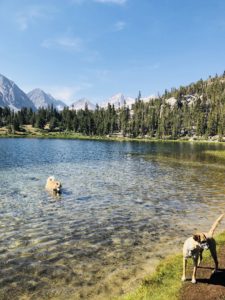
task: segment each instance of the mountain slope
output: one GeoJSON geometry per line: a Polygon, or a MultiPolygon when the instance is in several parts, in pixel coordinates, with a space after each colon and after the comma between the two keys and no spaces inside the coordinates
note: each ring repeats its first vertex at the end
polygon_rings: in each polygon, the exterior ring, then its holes
{"type": "Polygon", "coordinates": [[[0,106],[3,107],[7,107],[13,110],[17,111],[24,107],[31,108],[34,110],[36,110],[35,106],[29,98],[15,83],[4,76],[0,74],[0,106]]]}
{"type": "Polygon", "coordinates": [[[104,101],[100,106],[104,108],[107,108],[108,104],[114,105],[115,109],[117,109],[123,107],[124,105],[130,107],[131,109],[132,104],[136,103],[135,102],[135,99],[130,97],[125,97],[124,94],[120,93],[116,94],[104,101]]]}
{"type": "Polygon", "coordinates": [[[85,105],[87,105],[89,110],[95,110],[95,107],[97,107],[86,98],[82,98],[78,100],[71,104],[70,107],[71,110],[78,110],[83,109],[83,110],[85,109],[85,105]]]}
{"type": "Polygon", "coordinates": [[[41,108],[41,107],[46,108],[49,106],[53,105],[53,107],[59,110],[62,110],[66,105],[65,103],[59,100],[57,100],[49,94],[46,93],[42,90],[37,88],[29,92],[27,95],[33,103],[36,108],[36,109],[41,108]]]}
{"type": "MultiPolygon", "coordinates": [[[[114,95],[105,101],[101,104],[100,105],[101,107],[106,108],[107,108],[108,104],[114,105],[115,109],[117,109],[123,107],[124,105],[130,108],[131,109],[133,104],[135,103],[135,98],[129,97],[125,97],[124,94],[120,93],[114,95]]],[[[148,97],[142,98],[141,99],[144,103],[151,101],[150,100],[157,98],[153,95],[148,97]]]]}

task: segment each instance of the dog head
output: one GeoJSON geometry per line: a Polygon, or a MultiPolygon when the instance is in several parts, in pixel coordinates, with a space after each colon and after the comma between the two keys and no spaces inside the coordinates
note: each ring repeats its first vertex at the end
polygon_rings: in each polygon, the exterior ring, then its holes
{"type": "Polygon", "coordinates": [[[193,239],[197,242],[198,242],[200,247],[203,249],[209,249],[209,246],[207,238],[204,233],[197,233],[193,235],[193,239]]]}
{"type": "Polygon", "coordinates": [[[52,176],[51,176],[47,179],[46,188],[47,189],[56,193],[60,193],[61,191],[62,185],[60,181],[54,180],[56,179],[52,176]]]}

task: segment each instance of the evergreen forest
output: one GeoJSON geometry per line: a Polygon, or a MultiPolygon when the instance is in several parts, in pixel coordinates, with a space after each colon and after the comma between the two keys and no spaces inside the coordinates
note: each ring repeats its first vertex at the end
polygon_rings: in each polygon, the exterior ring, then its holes
{"type": "Polygon", "coordinates": [[[12,111],[8,108],[4,108],[0,107],[0,127],[7,127],[9,133],[24,130],[23,126],[29,124],[36,128],[52,132],[62,132],[71,131],[89,136],[99,136],[114,135],[118,134],[125,137],[154,137],[162,139],[168,138],[175,139],[185,137],[200,136],[206,138],[217,135],[221,140],[225,133],[225,73],[221,76],[210,77],[206,80],[200,80],[187,86],[182,86],[168,90],[154,99],[152,99],[148,102],[143,102],[140,91],[132,107],[128,107],[126,104],[118,109],[108,103],[108,108],[102,108],[97,105],[95,111],[89,110],[87,105],[84,110],[71,110],[67,108],[59,112],[54,107],[41,108],[34,112],[30,109],[24,108],[17,112],[12,111]]]}

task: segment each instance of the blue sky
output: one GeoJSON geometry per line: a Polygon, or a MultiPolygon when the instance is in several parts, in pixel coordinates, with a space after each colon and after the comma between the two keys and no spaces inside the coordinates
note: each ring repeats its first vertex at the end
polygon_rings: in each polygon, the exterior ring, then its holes
{"type": "Polygon", "coordinates": [[[116,93],[121,92],[128,96],[136,97],[139,90],[146,96],[163,92],[165,88],[178,87],[208,76],[222,73],[225,69],[225,0],[220,0],[0,0],[0,73],[15,81],[26,92],[37,87],[41,88],[50,93],[57,98],[63,99],[69,104],[73,101],[85,96],[94,102],[100,102],[116,93]]]}

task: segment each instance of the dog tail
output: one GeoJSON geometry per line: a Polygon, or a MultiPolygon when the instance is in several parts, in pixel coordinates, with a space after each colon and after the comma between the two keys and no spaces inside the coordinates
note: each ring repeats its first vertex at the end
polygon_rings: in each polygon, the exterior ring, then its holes
{"type": "Polygon", "coordinates": [[[224,216],[225,215],[223,212],[223,214],[219,216],[215,222],[213,224],[211,228],[208,233],[209,236],[212,237],[213,237],[214,232],[216,228],[217,227],[224,216]]]}

